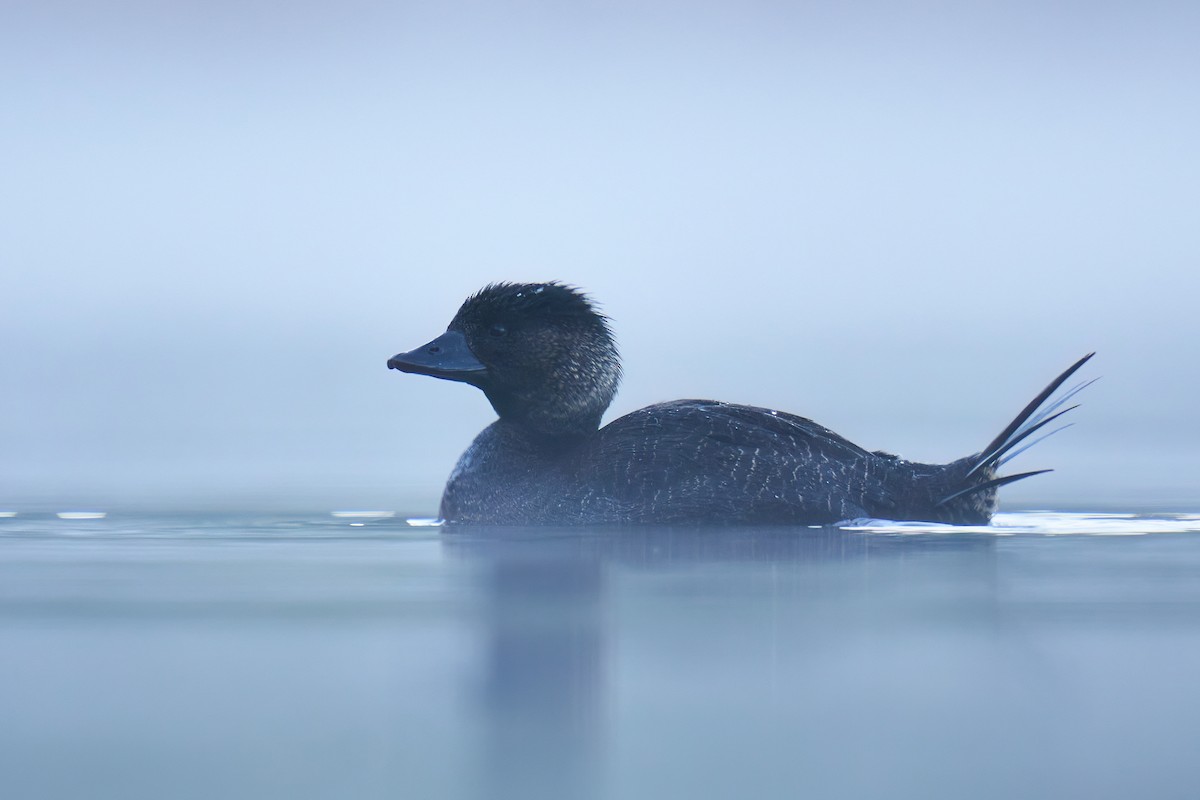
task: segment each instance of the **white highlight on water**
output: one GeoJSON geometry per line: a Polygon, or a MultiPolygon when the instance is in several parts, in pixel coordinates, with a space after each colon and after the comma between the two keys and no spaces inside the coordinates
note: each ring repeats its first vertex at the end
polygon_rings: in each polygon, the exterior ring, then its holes
{"type": "Polygon", "coordinates": [[[892,534],[969,533],[981,533],[1001,536],[1018,534],[1135,536],[1156,533],[1197,533],[1199,514],[1179,514],[1144,516],[1128,513],[1064,512],[1035,511],[1033,512],[996,513],[990,525],[963,526],[926,522],[861,519],[850,520],[838,526],[849,531],[892,534]]]}
{"type": "Polygon", "coordinates": [[[392,511],[362,510],[344,510],[330,512],[332,517],[339,518],[378,519],[394,517],[396,512],[392,511]]]}

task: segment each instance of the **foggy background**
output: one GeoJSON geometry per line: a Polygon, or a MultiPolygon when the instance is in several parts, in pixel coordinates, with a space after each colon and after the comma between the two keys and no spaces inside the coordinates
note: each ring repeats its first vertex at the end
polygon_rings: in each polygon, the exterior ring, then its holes
{"type": "Polygon", "coordinates": [[[466,386],[386,371],[385,360],[441,333],[465,296],[489,281],[560,279],[588,289],[614,319],[627,377],[608,419],[655,401],[696,396],[771,406],[811,417],[860,444],[923,460],[946,460],[978,450],[1055,374],[1085,352],[1100,351],[1085,375],[1101,375],[1068,430],[1009,465],[1059,471],[1003,490],[1006,506],[1194,508],[1199,492],[1197,265],[1200,260],[1200,6],[1187,3],[350,3],[8,3],[0,14],[0,153],[0,508],[381,508],[433,515],[447,471],[492,413],[482,394],[466,386]]]}

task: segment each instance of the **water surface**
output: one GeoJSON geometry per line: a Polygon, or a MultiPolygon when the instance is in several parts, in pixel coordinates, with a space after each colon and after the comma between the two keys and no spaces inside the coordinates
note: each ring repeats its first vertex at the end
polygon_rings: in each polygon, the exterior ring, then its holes
{"type": "Polygon", "coordinates": [[[811,528],[592,530],[475,529],[459,532],[410,525],[401,517],[339,516],[113,515],[96,520],[25,514],[0,519],[0,795],[17,798],[622,798],[815,797],[830,798],[1193,797],[1200,778],[1200,515],[1002,514],[991,529],[958,529],[861,521],[851,530],[811,528]]]}

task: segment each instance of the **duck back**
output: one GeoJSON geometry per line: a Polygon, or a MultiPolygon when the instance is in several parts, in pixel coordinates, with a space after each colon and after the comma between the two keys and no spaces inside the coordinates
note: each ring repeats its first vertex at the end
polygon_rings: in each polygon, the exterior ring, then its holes
{"type": "Polygon", "coordinates": [[[499,421],[485,430],[465,453],[448,482],[440,513],[446,520],[519,524],[679,523],[826,524],[861,517],[900,517],[928,509],[924,517],[933,517],[933,506],[953,481],[953,465],[916,464],[885,453],[869,452],[809,419],[773,410],[706,400],[680,400],[646,407],[620,418],[571,446],[556,451],[499,421]]]}

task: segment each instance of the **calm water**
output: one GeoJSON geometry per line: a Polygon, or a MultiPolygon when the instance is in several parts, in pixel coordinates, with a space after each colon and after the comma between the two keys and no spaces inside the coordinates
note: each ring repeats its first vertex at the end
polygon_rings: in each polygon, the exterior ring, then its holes
{"type": "Polygon", "coordinates": [[[786,529],[595,531],[496,529],[453,534],[392,519],[345,517],[118,516],[88,520],[28,516],[0,519],[0,796],[8,798],[929,798],[1196,797],[1200,768],[1200,517],[1036,514],[1002,514],[997,528],[955,532],[863,522],[858,530],[786,529]]]}

